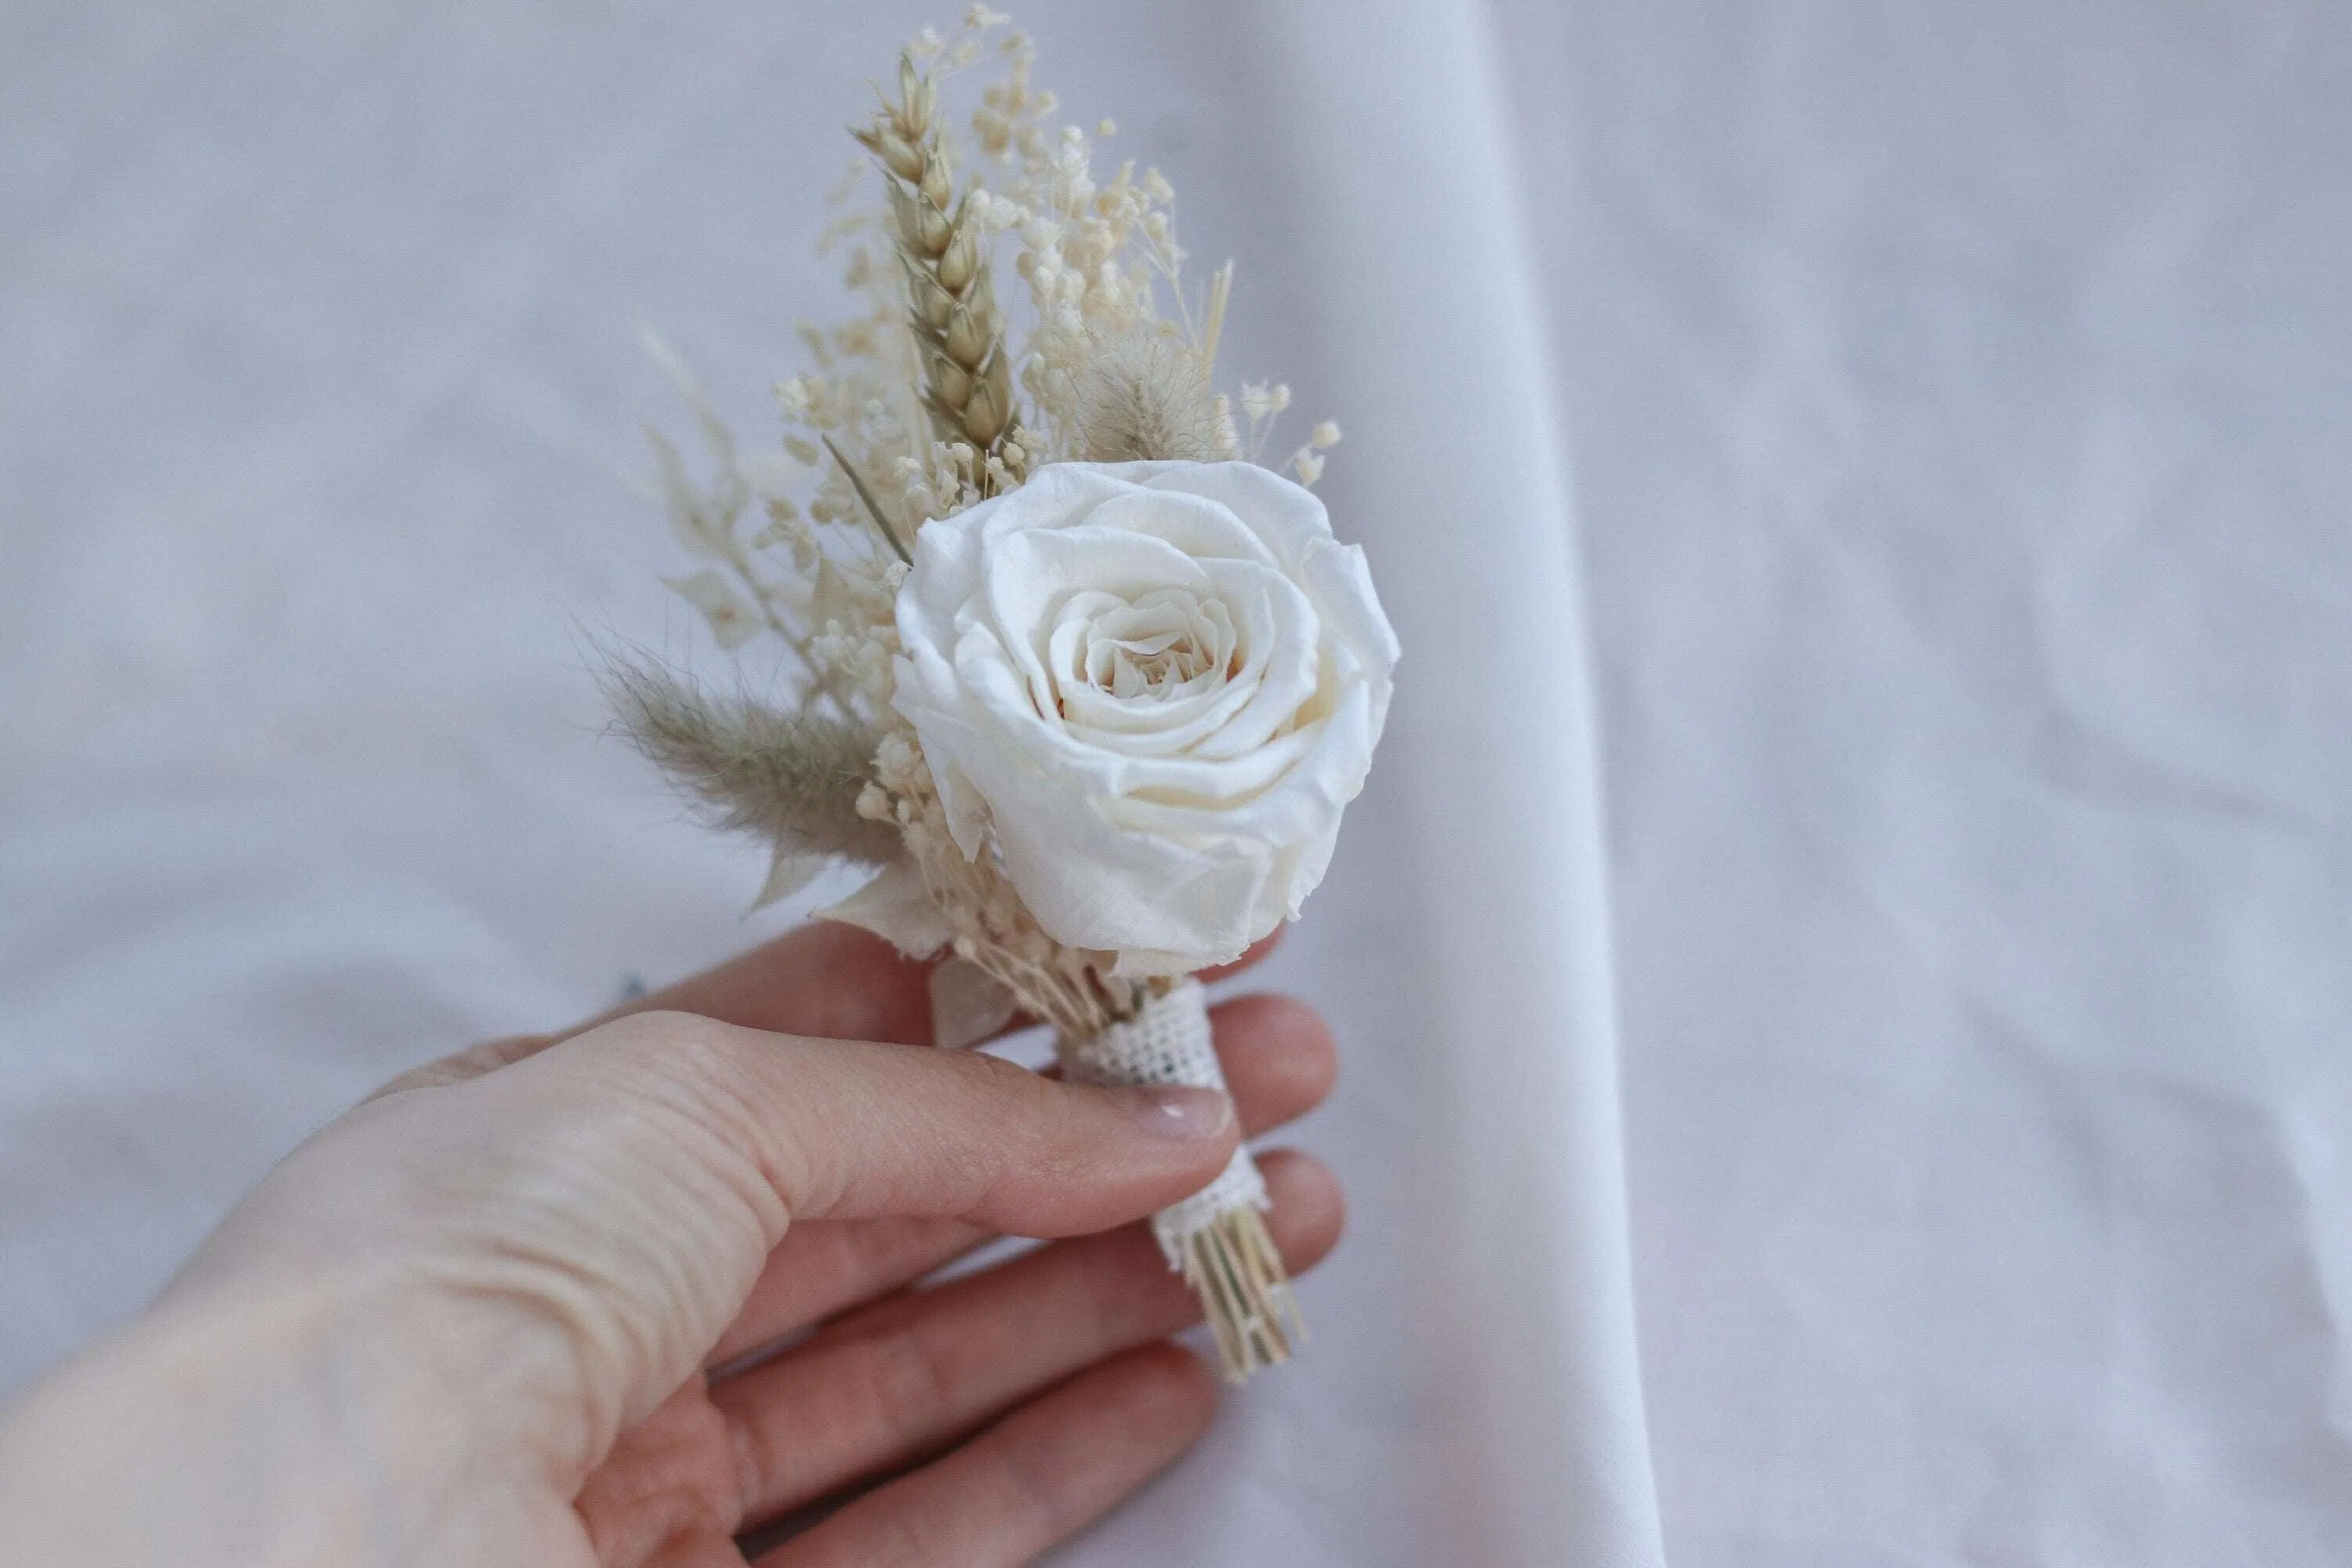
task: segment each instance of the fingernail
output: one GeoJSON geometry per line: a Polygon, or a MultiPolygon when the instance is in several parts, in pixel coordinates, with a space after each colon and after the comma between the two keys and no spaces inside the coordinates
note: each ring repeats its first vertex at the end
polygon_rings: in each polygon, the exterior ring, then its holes
{"type": "Polygon", "coordinates": [[[1111,1092],[1140,1125],[1156,1135],[1176,1139],[1202,1140],[1222,1136],[1234,1121],[1233,1101],[1225,1093],[1211,1089],[1184,1086],[1152,1086],[1117,1089],[1111,1092]]]}

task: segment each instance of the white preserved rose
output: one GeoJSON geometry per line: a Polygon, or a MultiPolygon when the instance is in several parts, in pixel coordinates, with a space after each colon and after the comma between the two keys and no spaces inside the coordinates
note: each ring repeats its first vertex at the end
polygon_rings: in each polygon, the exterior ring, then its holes
{"type": "Polygon", "coordinates": [[[1248,462],[1049,465],[1018,489],[921,528],[912,569],[898,595],[895,706],[917,730],[960,849],[975,858],[994,843],[1008,878],[1046,932],[1066,946],[1117,952],[1124,974],[1171,973],[1230,960],[1297,910],[1327,870],[1345,805],[1360,792],[1388,710],[1398,647],[1359,548],[1336,542],[1323,505],[1308,489],[1248,462]]]}

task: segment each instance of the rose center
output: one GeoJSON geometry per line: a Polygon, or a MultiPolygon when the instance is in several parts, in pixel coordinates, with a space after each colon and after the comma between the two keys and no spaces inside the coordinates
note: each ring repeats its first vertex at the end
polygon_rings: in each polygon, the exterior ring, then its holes
{"type": "Polygon", "coordinates": [[[1122,698],[1135,695],[1145,689],[1188,679],[1200,671],[1202,660],[1197,639],[1171,634],[1138,638],[1118,638],[1096,643],[1089,651],[1087,676],[1092,684],[1122,698]]]}
{"type": "Polygon", "coordinates": [[[1203,677],[1224,671],[1235,655],[1231,617],[1221,604],[1201,602],[1189,593],[1177,591],[1152,594],[1101,615],[1088,629],[1073,677],[1114,699],[1166,698],[1191,688],[1203,677]]]}

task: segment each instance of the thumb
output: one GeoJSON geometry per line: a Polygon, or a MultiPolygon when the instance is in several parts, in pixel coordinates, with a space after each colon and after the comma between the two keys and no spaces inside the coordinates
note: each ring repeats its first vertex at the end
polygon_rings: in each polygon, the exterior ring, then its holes
{"type": "Polygon", "coordinates": [[[775,1035],[683,1014],[650,1013],[621,1018],[465,1082],[401,1089],[361,1106],[297,1151],[238,1207],[185,1268],[169,1294],[186,1298],[238,1279],[249,1286],[324,1272],[388,1280],[415,1309],[377,1337],[390,1360],[446,1363],[449,1387],[508,1387],[513,1398],[468,1400],[471,1419],[491,1410],[569,1408],[574,1421],[551,1447],[574,1477],[693,1373],[740,1308],[771,1253],[795,1219],[892,1215],[956,1216],[1006,1233],[1052,1237],[1108,1229],[1204,1187],[1229,1160],[1239,1132],[1230,1100],[1211,1090],[1177,1089],[1109,1089],[1062,1083],[985,1055],[775,1035]]]}
{"type": "Polygon", "coordinates": [[[988,1055],[772,1034],[687,1015],[659,1013],[625,1017],[550,1048],[497,1076],[534,1093],[565,1081],[642,1108],[680,1115],[679,1132],[700,1162],[751,1165],[772,1198],[771,1247],[792,1220],[890,1215],[955,1216],[1006,1233],[1042,1237],[1089,1233],[1129,1221],[1200,1190],[1225,1165],[1239,1134],[1230,1099],[1213,1090],[1170,1087],[1108,1089],[1066,1083],[988,1055]]]}
{"type": "MultiPolygon", "coordinates": [[[[687,1015],[655,1013],[616,1020],[467,1085],[437,1092],[511,1098],[503,1134],[509,1169],[543,1143],[554,1159],[522,1184],[540,1190],[591,1165],[596,1173],[560,1229],[583,1258],[628,1260],[621,1268],[565,1268],[557,1304],[591,1382],[618,1394],[623,1422],[642,1416],[691,1373],[740,1310],[768,1256],[795,1220],[892,1215],[955,1216],[1003,1233],[1048,1237],[1105,1230],[1180,1200],[1212,1182],[1235,1148],[1239,1127],[1227,1097],[1198,1089],[1107,1089],[1061,1083],[988,1055],[776,1035],[687,1015]],[[578,1300],[577,1282],[602,1277],[607,1287],[603,1303],[578,1300]],[[599,1321],[619,1331],[579,1333],[599,1321]]],[[[553,1238],[532,1235],[526,1258],[553,1238]]]]}

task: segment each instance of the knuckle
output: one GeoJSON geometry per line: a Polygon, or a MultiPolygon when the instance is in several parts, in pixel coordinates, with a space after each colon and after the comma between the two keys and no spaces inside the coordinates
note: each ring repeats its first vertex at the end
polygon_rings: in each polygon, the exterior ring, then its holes
{"type": "Polygon", "coordinates": [[[682,1056],[719,1048],[732,1028],[709,1017],[681,1011],[657,1009],[625,1016],[594,1031],[620,1047],[682,1056]]]}
{"type": "Polygon", "coordinates": [[[1073,1108],[1055,1100],[1095,1092],[1067,1087],[1012,1061],[982,1053],[964,1052],[946,1059],[950,1072],[961,1080],[953,1098],[965,1120],[985,1121],[986,1136],[958,1140],[951,1173],[976,1205],[984,1207],[994,1201],[1006,1181],[1030,1179],[1054,1185],[1082,1181],[1088,1175],[1087,1142],[1079,1131],[1089,1123],[1070,1114],[1073,1108]]]}
{"type": "Polygon", "coordinates": [[[788,1041],[689,1013],[656,1010],[622,1018],[593,1032],[613,1111],[630,1121],[667,1128],[698,1150],[709,1171],[728,1182],[778,1237],[813,1183],[810,1155],[779,1111],[785,1099],[778,1094],[772,1058],[788,1041]]]}
{"type": "Polygon", "coordinates": [[[1034,1092],[1034,1087],[1043,1082],[1036,1073],[1008,1059],[983,1051],[961,1050],[939,1053],[935,1058],[950,1065],[948,1069],[965,1079],[975,1091],[993,1095],[1005,1094],[1021,1095],[1034,1092]]]}
{"type": "Polygon", "coordinates": [[[953,1351],[919,1329],[906,1329],[877,1338],[867,1347],[866,1372],[873,1409],[897,1447],[908,1448],[926,1447],[954,1422],[962,1397],[953,1351]]]}
{"type": "Polygon", "coordinates": [[[1031,1145],[1060,1130],[1059,1121],[1049,1113],[1053,1098],[1072,1091],[1016,1062],[982,1052],[934,1053],[929,1063],[950,1080],[945,1101],[960,1108],[959,1114],[970,1114],[969,1107],[981,1109],[990,1120],[991,1135],[985,1151],[995,1154],[1009,1146],[1031,1145]]]}
{"type": "Polygon", "coordinates": [[[747,1063],[741,1030],[711,1019],[682,1012],[655,1011],[622,1018],[596,1032],[599,1050],[619,1085],[639,1098],[686,1110],[723,1110],[740,1097],[747,1063]]]}

